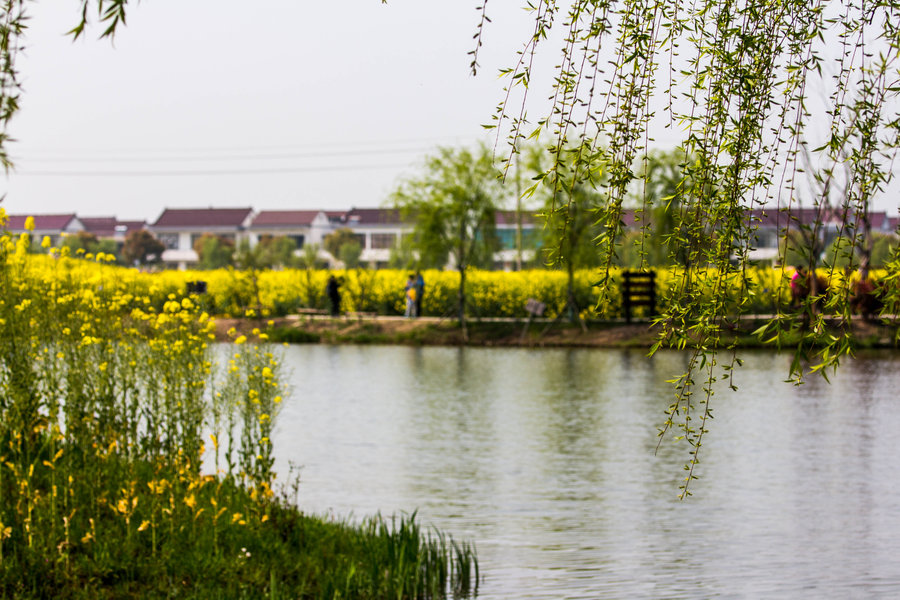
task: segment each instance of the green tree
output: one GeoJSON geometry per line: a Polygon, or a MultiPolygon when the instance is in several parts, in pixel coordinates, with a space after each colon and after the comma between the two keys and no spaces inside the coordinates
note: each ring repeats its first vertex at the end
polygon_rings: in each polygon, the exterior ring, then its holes
{"type": "Polygon", "coordinates": [[[457,302],[458,317],[465,338],[468,334],[466,324],[466,270],[472,266],[490,266],[497,246],[495,232],[497,207],[503,195],[503,189],[489,150],[482,146],[475,149],[442,147],[433,155],[426,157],[422,174],[408,178],[399,185],[392,195],[392,202],[404,217],[414,220],[413,243],[423,266],[444,265],[449,261],[460,275],[457,302]]]}
{"type": "Polygon", "coordinates": [[[388,262],[388,267],[398,269],[409,269],[414,268],[417,262],[413,236],[408,235],[402,235],[398,243],[391,247],[388,262]]]}
{"type": "Polygon", "coordinates": [[[781,238],[779,242],[779,253],[783,265],[802,266],[806,268],[809,264],[817,262],[818,257],[811,258],[812,249],[812,245],[808,235],[797,229],[789,229],[781,238]]]}
{"type": "Polygon", "coordinates": [[[894,234],[875,233],[873,236],[873,243],[870,263],[873,268],[883,268],[889,263],[890,259],[898,245],[898,237],[894,234]]]}
{"type": "MultiPolygon", "coordinates": [[[[567,275],[567,297],[565,309],[570,321],[581,320],[579,315],[582,308],[575,295],[574,274],[576,270],[600,265],[600,257],[594,241],[601,235],[602,227],[597,211],[603,206],[603,199],[595,189],[604,177],[604,166],[601,156],[597,155],[585,177],[575,177],[573,172],[560,169],[553,173],[549,179],[545,179],[543,188],[537,191],[545,196],[545,206],[541,215],[545,221],[543,246],[548,265],[565,267],[567,275]]],[[[574,155],[578,153],[580,149],[574,148],[569,151],[574,155]]]]}
{"type": "Polygon", "coordinates": [[[127,235],[121,252],[124,260],[127,264],[136,265],[146,265],[156,263],[161,260],[162,254],[165,250],[165,246],[148,231],[144,229],[130,231],[127,235]]]}
{"type": "Polygon", "coordinates": [[[267,268],[289,267],[297,264],[297,258],[295,252],[297,248],[296,241],[286,236],[271,236],[265,235],[260,237],[259,241],[254,248],[258,248],[259,257],[257,261],[262,267],[267,268]]]}
{"type": "Polygon", "coordinates": [[[315,243],[306,243],[301,250],[301,254],[298,258],[298,262],[300,266],[304,271],[304,285],[307,308],[317,308],[321,295],[321,291],[315,284],[313,274],[316,269],[326,268],[326,262],[319,257],[320,245],[315,243]]]}
{"type": "Polygon", "coordinates": [[[70,249],[71,255],[75,255],[81,251],[80,254],[94,253],[99,244],[99,240],[94,234],[84,231],[80,231],[74,234],[64,236],[62,240],[62,246],[70,249]]]}
{"type": "Polygon", "coordinates": [[[211,234],[204,234],[194,242],[194,249],[197,253],[199,258],[198,265],[199,269],[207,269],[209,270],[223,268],[232,264],[235,251],[234,243],[232,240],[211,234]]]}
{"type": "Polygon", "coordinates": [[[322,242],[324,249],[336,259],[341,260],[341,250],[344,245],[349,244],[354,244],[359,247],[361,252],[362,245],[360,242],[360,235],[355,233],[349,228],[339,228],[325,236],[322,242]]]}
{"type": "Polygon", "coordinates": [[[685,176],[688,157],[681,149],[670,150],[651,150],[638,161],[634,198],[640,211],[644,235],[641,241],[642,262],[648,266],[687,265],[692,253],[690,243],[701,243],[703,238],[683,234],[690,231],[691,213],[686,208],[684,201],[685,189],[691,187],[685,176]]]}
{"type": "Polygon", "coordinates": [[[118,249],[117,245],[113,240],[107,239],[98,239],[96,235],[92,233],[84,231],[80,231],[72,235],[64,236],[62,243],[62,247],[68,247],[73,256],[78,254],[83,255],[95,255],[102,253],[118,257],[118,249]]]}
{"type": "Polygon", "coordinates": [[[338,250],[338,259],[344,264],[346,269],[355,269],[359,267],[362,250],[361,244],[357,240],[354,240],[343,243],[338,250]]]}
{"type": "Polygon", "coordinates": [[[249,240],[243,238],[238,245],[232,256],[233,264],[240,274],[231,273],[237,279],[244,279],[243,283],[247,283],[247,286],[236,285],[235,288],[249,287],[254,305],[254,315],[258,318],[262,318],[262,305],[259,284],[259,271],[272,268],[275,258],[268,248],[268,244],[261,243],[251,246],[249,240]]]}
{"type": "Polygon", "coordinates": [[[541,264],[540,251],[546,239],[542,232],[526,232],[524,226],[527,218],[535,216],[546,208],[544,195],[537,193],[537,186],[531,186],[531,181],[539,177],[546,170],[550,157],[543,144],[537,140],[532,140],[525,143],[514,157],[514,163],[509,165],[504,176],[507,186],[513,188],[515,195],[514,215],[516,228],[515,230],[516,270],[520,270],[529,264],[541,264]],[[531,262],[525,259],[525,250],[535,250],[534,258],[531,262]]]}
{"type": "Polygon", "coordinates": [[[567,202],[556,207],[548,206],[543,216],[547,222],[544,231],[547,239],[545,243],[547,263],[552,266],[560,266],[566,270],[567,278],[566,311],[570,321],[580,321],[580,310],[586,307],[579,304],[575,294],[574,277],[575,270],[597,266],[600,258],[594,244],[594,240],[599,234],[599,228],[596,222],[595,211],[600,204],[597,192],[583,184],[578,184],[575,188],[567,192],[567,202]]]}

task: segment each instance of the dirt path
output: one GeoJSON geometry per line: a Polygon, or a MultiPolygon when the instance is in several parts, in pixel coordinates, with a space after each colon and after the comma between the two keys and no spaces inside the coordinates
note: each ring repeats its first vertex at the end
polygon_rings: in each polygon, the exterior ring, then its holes
{"type": "MultiPolygon", "coordinates": [[[[397,317],[351,314],[335,318],[319,315],[293,315],[265,320],[218,318],[216,322],[217,338],[224,341],[230,339],[227,333],[232,327],[240,335],[255,338],[254,330],[269,331],[273,340],[293,342],[412,344],[423,345],[472,345],[481,346],[649,348],[656,340],[658,332],[650,323],[588,322],[586,330],[567,322],[536,321],[526,326],[526,322],[507,319],[495,319],[469,322],[469,340],[464,340],[458,323],[452,320],[427,317],[412,319],[397,317]]],[[[860,320],[853,321],[853,334],[859,345],[867,347],[896,347],[895,338],[896,328],[860,320]]],[[[748,319],[737,333],[743,346],[761,346],[751,332],[765,321],[748,319]]]]}
{"type": "MultiPolygon", "coordinates": [[[[237,333],[253,337],[253,329],[264,331],[270,329],[280,334],[287,330],[302,331],[312,337],[318,336],[319,341],[337,343],[404,343],[457,345],[465,343],[457,321],[429,317],[410,319],[402,317],[348,315],[335,318],[320,316],[302,316],[292,315],[266,321],[220,318],[216,320],[217,337],[221,340],[228,340],[227,330],[234,328],[237,333]]],[[[535,321],[526,327],[526,322],[507,319],[469,321],[469,345],[521,346],[589,346],[599,347],[650,346],[655,338],[655,333],[647,322],[633,324],[617,323],[589,324],[586,331],[565,322],[535,321]]]]}

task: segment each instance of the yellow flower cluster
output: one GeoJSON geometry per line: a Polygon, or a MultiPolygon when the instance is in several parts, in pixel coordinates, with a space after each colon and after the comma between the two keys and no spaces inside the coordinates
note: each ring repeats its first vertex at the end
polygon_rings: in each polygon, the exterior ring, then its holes
{"type": "Polygon", "coordinates": [[[271,432],[283,389],[278,378],[279,361],[266,346],[245,344],[233,371],[217,376],[214,325],[201,298],[188,296],[183,274],[151,274],[109,265],[107,255],[76,258],[52,247],[47,255],[29,255],[28,244],[0,231],[0,398],[0,440],[0,497],[12,500],[0,503],[0,556],[27,552],[65,562],[73,552],[94,557],[149,548],[154,554],[191,528],[208,527],[217,540],[219,529],[261,524],[267,520],[273,472],[271,432]],[[215,477],[201,474],[206,457],[203,438],[214,429],[213,447],[217,456],[222,438],[238,453],[215,477]],[[246,419],[255,425],[252,432],[240,424],[246,419]],[[244,389],[230,389],[230,380],[240,382],[244,389]]]}

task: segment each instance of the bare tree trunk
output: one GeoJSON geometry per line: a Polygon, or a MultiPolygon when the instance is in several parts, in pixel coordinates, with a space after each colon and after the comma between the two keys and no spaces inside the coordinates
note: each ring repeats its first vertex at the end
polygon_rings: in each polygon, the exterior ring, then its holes
{"type": "Polygon", "coordinates": [[[458,265],[458,269],[460,276],[460,283],[458,293],[458,315],[464,341],[468,342],[469,339],[468,334],[465,311],[466,296],[465,295],[465,277],[466,273],[465,264],[458,265]]]}
{"type": "Polygon", "coordinates": [[[577,320],[582,330],[586,333],[587,329],[586,325],[580,314],[580,308],[577,303],[574,291],[574,265],[570,260],[567,264],[568,277],[567,290],[567,300],[566,309],[569,313],[569,320],[572,324],[577,320]]]}
{"type": "Polygon", "coordinates": [[[460,275],[460,281],[458,293],[458,314],[464,342],[468,342],[468,334],[465,313],[465,304],[466,300],[465,293],[465,273],[467,264],[466,229],[466,223],[465,219],[460,219],[458,230],[458,244],[457,269],[460,275]]]}
{"type": "Polygon", "coordinates": [[[522,209],[521,176],[521,172],[519,168],[519,157],[516,155],[516,234],[516,271],[522,271],[523,255],[522,224],[522,209]]]}

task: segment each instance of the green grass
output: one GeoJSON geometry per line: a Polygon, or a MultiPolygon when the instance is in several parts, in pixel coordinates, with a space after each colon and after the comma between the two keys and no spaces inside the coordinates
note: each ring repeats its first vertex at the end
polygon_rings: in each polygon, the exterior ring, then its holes
{"type": "Polygon", "coordinates": [[[270,340],[276,343],[303,344],[310,343],[318,343],[322,341],[321,335],[295,327],[275,327],[266,330],[270,340]]]}
{"type": "Polygon", "coordinates": [[[227,353],[213,351],[214,324],[192,298],[171,294],[159,308],[149,298],[103,283],[109,272],[100,266],[74,264],[71,260],[33,261],[26,255],[27,235],[13,242],[0,232],[0,598],[51,599],[162,598],[303,598],[442,598],[472,594],[479,578],[473,550],[437,532],[422,530],[412,517],[387,520],[377,517],[355,524],[306,515],[285,495],[274,495],[272,432],[284,394],[279,348],[267,343],[254,343],[234,330],[227,353]],[[204,456],[211,456],[215,475],[201,473],[204,456]]]}
{"type": "Polygon", "coordinates": [[[210,518],[183,515],[162,523],[155,548],[147,529],[140,535],[127,535],[115,514],[94,524],[95,531],[106,532],[89,541],[74,540],[58,552],[29,547],[17,534],[6,540],[0,576],[0,598],[49,598],[93,599],[114,598],[299,598],[312,599],[355,598],[360,599],[469,597],[477,591],[478,569],[473,548],[434,531],[423,532],[414,515],[387,520],[377,516],[357,524],[306,515],[284,499],[260,501],[252,499],[248,491],[228,482],[204,487],[197,495],[197,505],[207,505],[214,494],[231,505],[258,505],[270,518],[251,527],[223,520],[216,527],[210,518]]]}

